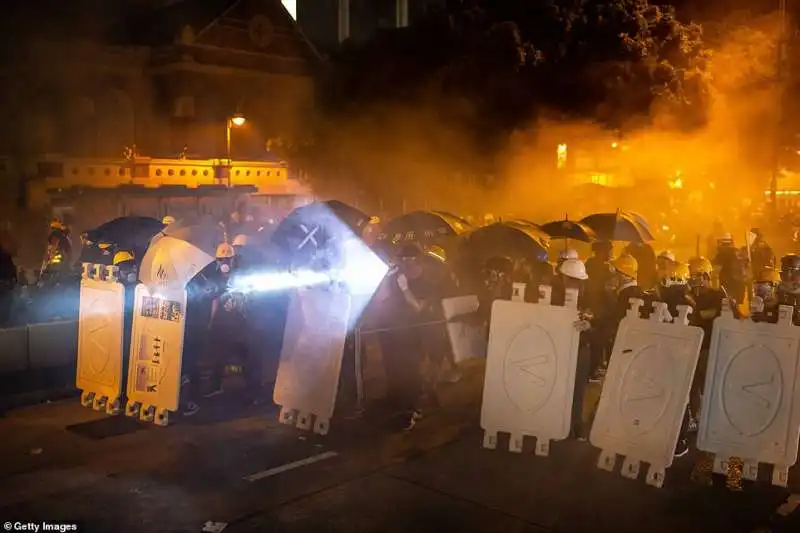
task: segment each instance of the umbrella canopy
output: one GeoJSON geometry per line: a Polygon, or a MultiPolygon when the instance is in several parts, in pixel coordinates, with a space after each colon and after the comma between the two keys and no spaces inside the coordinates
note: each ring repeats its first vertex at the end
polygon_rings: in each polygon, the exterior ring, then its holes
{"type": "Polygon", "coordinates": [[[596,234],[591,228],[579,222],[564,219],[564,220],[549,222],[540,226],[541,230],[551,238],[560,239],[570,239],[583,242],[592,242],[596,240],[596,234]]]}
{"type": "Polygon", "coordinates": [[[309,260],[324,250],[335,248],[335,244],[355,235],[360,236],[364,226],[368,221],[369,217],[355,208],[338,201],[318,202],[297,208],[292,212],[275,228],[270,237],[270,241],[292,257],[295,262],[309,260]]]}
{"type": "Polygon", "coordinates": [[[378,239],[394,243],[409,242],[430,243],[443,238],[460,236],[474,228],[466,220],[451,213],[440,211],[413,211],[387,222],[378,239]]]}
{"type": "Polygon", "coordinates": [[[98,245],[110,245],[114,248],[132,252],[137,261],[142,258],[152,238],[164,229],[165,225],[159,220],[149,217],[132,216],[116,218],[84,233],[82,237],[84,248],[81,253],[81,262],[96,260],[102,263],[109,254],[105,254],[98,245]]]}
{"type": "Polygon", "coordinates": [[[648,240],[643,231],[631,215],[623,212],[616,212],[614,213],[602,213],[590,215],[579,221],[584,225],[592,229],[595,233],[598,240],[611,241],[634,242],[644,242],[648,240]]]}
{"type": "Polygon", "coordinates": [[[477,229],[466,235],[462,242],[461,253],[462,257],[474,267],[478,267],[484,264],[487,259],[494,257],[507,257],[513,260],[522,260],[537,261],[547,257],[547,252],[549,245],[549,238],[534,225],[516,222],[497,223],[477,229]]]}
{"type": "Polygon", "coordinates": [[[293,234],[301,226],[311,227],[316,226],[324,229],[326,233],[339,233],[346,227],[359,237],[370,220],[368,215],[354,207],[337,200],[323,202],[315,202],[298,208],[291,212],[275,229],[275,234],[280,238],[281,234],[293,234]]]}
{"type": "Polygon", "coordinates": [[[162,236],[155,239],[144,255],[139,272],[139,280],[148,286],[151,291],[161,287],[176,287],[185,285],[199,272],[214,260],[214,252],[210,254],[189,242],[170,236],[162,236]]]}
{"type": "Polygon", "coordinates": [[[654,235],[646,218],[638,213],[630,211],[625,211],[624,213],[630,216],[636,223],[640,230],[643,235],[647,241],[652,241],[656,240],[654,235]]]}

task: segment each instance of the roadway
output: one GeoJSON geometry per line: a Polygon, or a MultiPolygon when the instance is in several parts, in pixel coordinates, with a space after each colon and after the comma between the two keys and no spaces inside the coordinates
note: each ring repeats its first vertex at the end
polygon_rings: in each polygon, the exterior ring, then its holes
{"type": "MultiPolygon", "coordinates": [[[[598,452],[589,443],[572,440],[554,444],[549,458],[535,457],[531,445],[520,455],[503,450],[504,441],[496,452],[482,449],[479,423],[480,372],[471,372],[465,380],[444,390],[443,407],[406,434],[390,431],[380,416],[334,420],[330,436],[320,438],[277,423],[275,407],[240,409],[232,398],[220,397],[195,416],[162,429],[121,417],[110,418],[79,406],[76,398],[12,411],[0,418],[0,521],[79,523],[80,532],[140,531],[150,533],[200,532],[207,521],[226,523],[225,533],[266,532],[505,532],[532,533],[549,532],[748,533],[757,530],[779,533],[800,532],[800,509],[786,519],[775,512],[788,493],[769,486],[766,469],[759,484],[747,484],[742,492],[727,491],[723,482],[711,487],[694,485],[688,480],[692,457],[683,458],[668,472],[667,485],[659,490],[595,468],[598,452]]],[[[800,492],[800,471],[791,472],[794,492],[800,492]]]]}

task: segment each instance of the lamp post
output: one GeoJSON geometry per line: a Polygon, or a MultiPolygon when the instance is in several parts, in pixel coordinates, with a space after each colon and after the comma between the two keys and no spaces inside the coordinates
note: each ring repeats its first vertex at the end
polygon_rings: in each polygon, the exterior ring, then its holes
{"type": "Polygon", "coordinates": [[[244,115],[240,113],[237,113],[227,119],[226,124],[226,154],[228,165],[231,165],[231,131],[234,126],[239,127],[244,125],[247,121],[244,115]]]}

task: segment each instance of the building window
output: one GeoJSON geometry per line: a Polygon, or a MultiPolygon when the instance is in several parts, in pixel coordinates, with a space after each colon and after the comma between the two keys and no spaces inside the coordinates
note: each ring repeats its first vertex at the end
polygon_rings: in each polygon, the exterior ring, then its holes
{"type": "Polygon", "coordinates": [[[156,172],[156,176],[160,176],[162,175],[162,171],[161,169],[157,169],[156,172]]]}
{"type": "Polygon", "coordinates": [[[185,170],[180,170],[179,175],[181,176],[185,176],[186,172],[185,170]]]}
{"type": "Polygon", "coordinates": [[[246,176],[248,176],[249,177],[251,173],[251,171],[249,170],[246,171],[246,176]]]}
{"type": "Polygon", "coordinates": [[[91,166],[88,170],[88,174],[90,175],[94,175],[95,171],[96,170],[92,167],[91,166]]]}
{"type": "Polygon", "coordinates": [[[268,177],[271,175],[271,171],[267,171],[266,174],[268,177]]]}
{"type": "Polygon", "coordinates": [[[120,176],[124,176],[125,174],[125,169],[124,167],[120,167],[118,171],[118,172],[120,176]]]}
{"type": "Polygon", "coordinates": [[[262,171],[257,171],[256,174],[256,176],[260,176],[261,172],[262,171]]]}
{"type": "Polygon", "coordinates": [[[168,175],[171,176],[175,175],[174,174],[174,170],[173,169],[169,169],[168,171],[168,175]]]}
{"type": "Polygon", "coordinates": [[[197,174],[197,170],[192,170],[192,176],[196,176],[197,174]]]}
{"type": "Polygon", "coordinates": [[[203,176],[208,176],[208,172],[209,172],[208,170],[204,170],[203,172],[203,176]]]}
{"type": "Polygon", "coordinates": [[[240,170],[236,170],[236,171],[235,175],[238,176],[240,175],[240,170]]]}

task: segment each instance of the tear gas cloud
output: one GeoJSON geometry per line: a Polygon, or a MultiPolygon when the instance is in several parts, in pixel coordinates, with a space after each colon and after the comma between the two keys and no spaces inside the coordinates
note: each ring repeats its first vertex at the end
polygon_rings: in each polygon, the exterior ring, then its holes
{"type": "Polygon", "coordinates": [[[500,216],[526,218],[540,222],[566,216],[574,220],[592,212],[620,208],[638,211],[660,228],[670,229],[658,239],[672,240],[677,232],[694,247],[696,232],[710,233],[714,218],[723,219],[726,229],[740,235],[748,225],[756,223],[770,181],[779,114],[779,92],[775,77],[779,23],[776,13],[755,17],[731,17],[706,32],[705,42],[712,52],[709,67],[712,89],[705,127],[691,131],[676,131],[656,101],[647,120],[623,125],[620,136],[589,121],[566,121],[542,111],[536,121],[512,133],[499,152],[495,141],[444,126],[446,115],[470,116],[476,109],[466,100],[446,101],[425,95],[408,104],[374,106],[335,122],[335,141],[327,145],[321,159],[329,162],[325,168],[316,170],[312,186],[320,195],[347,198],[364,208],[396,215],[403,209],[442,209],[476,217],[488,213],[500,216]],[[557,145],[566,144],[572,172],[564,173],[556,169],[557,145]],[[588,187],[573,189],[575,183],[606,180],[624,187],[603,189],[588,187]],[[670,205],[669,192],[680,195],[681,200],[670,205]],[[488,182],[476,176],[488,174],[493,174],[488,182]],[[470,167],[474,169],[475,179],[468,177],[470,167]]]}

